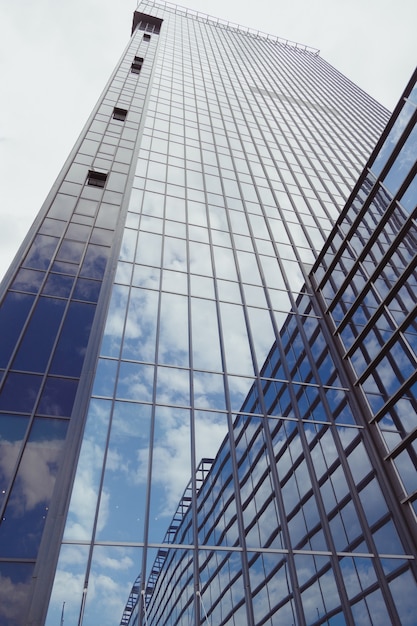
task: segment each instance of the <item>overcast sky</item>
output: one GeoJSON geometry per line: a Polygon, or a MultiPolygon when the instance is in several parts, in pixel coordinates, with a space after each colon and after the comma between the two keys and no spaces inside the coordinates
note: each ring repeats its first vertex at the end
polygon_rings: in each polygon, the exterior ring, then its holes
{"type": "MultiPolygon", "coordinates": [[[[15,2],[0,0],[0,65],[3,95],[0,104],[0,277],[3,275],[47,194],[128,41],[132,16],[137,4],[135,0],[73,0],[69,2],[53,0],[22,0],[15,2]]],[[[415,67],[417,60],[417,0],[333,0],[257,0],[253,2],[230,0],[189,0],[186,6],[205,13],[318,48],[324,58],[388,108],[393,109],[415,67]]]]}

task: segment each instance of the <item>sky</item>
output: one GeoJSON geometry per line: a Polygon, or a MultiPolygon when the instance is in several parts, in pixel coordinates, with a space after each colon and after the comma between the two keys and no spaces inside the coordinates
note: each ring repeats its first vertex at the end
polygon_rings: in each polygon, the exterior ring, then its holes
{"type": "MultiPolygon", "coordinates": [[[[2,277],[52,185],[128,41],[132,16],[137,4],[135,0],[73,0],[69,2],[50,0],[22,0],[18,4],[0,0],[0,68],[3,84],[3,95],[0,104],[0,271],[2,277]]],[[[255,13],[253,3],[233,0],[187,0],[186,7],[320,49],[321,56],[388,108],[393,110],[417,62],[417,39],[415,35],[417,3],[412,0],[352,0],[295,0],[285,3],[281,0],[257,0],[255,13]]]]}

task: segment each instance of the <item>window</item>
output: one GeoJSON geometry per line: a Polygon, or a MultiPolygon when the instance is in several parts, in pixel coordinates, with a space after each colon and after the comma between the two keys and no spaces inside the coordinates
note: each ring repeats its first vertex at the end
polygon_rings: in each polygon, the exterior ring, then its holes
{"type": "Polygon", "coordinates": [[[127,114],[128,111],[122,108],[114,107],[113,114],[113,119],[119,120],[124,122],[126,118],[127,114]]]}
{"type": "Polygon", "coordinates": [[[108,174],[106,173],[90,170],[89,170],[87,178],[87,185],[94,186],[102,188],[104,188],[107,178],[108,174]]]}
{"type": "Polygon", "coordinates": [[[155,34],[159,34],[163,20],[140,12],[135,11],[134,14],[132,28],[132,34],[137,29],[150,32],[155,34]]]}
{"type": "Polygon", "coordinates": [[[151,37],[149,34],[145,33],[143,35],[143,40],[146,41],[150,41],[151,37]]]}
{"type": "Polygon", "coordinates": [[[131,68],[131,72],[134,73],[138,74],[140,73],[143,62],[144,59],[140,57],[135,56],[131,68]]]}

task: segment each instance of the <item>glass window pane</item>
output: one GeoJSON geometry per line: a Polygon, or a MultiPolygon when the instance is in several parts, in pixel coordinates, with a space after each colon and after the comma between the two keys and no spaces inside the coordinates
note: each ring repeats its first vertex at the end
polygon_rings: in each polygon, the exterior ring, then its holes
{"type": "Polygon", "coordinates": [[[89,338],[92,323],[95,311],[95,305],[76,302],[72,302],[69,307],[60,335],[51,367],[51,373],[69,376],[79,376],[83,364],[85,353],[89,338]]]}
{"type": "Polygon", "coordinates": [[[0,328],[8,328],[7,333],[3,333],[0,344],[0,367],[6,367],[21,331],[30,308],[34,301],[34,296],[26,295],[15,293],[8,293],[1,306],[0,311],[0,328]]]}
{"type": "Polygon", "coordinates": [[[38,301],[33,312],[28,326],[26,330],[13,363],[13,368],[21,370],[44,372],[51,354],[51,350],[63,315],[66,302],[63,300],[59,300],[51,298],[41,297],[38,301]]]}
{"type": "Polygon", "coordinates": [[[40,401],[38,406],[37,413],[47,415],[55,415],[65,417],[70,417],[78,386],[78,381],[69,379],[48,377],[41,395],[40,401]]]}
{"type": "Polygon", "coordinates": [[[26,413],[31,413],[35,403],[42,379],[42,376],[38,375],[13,373],[9,373],[6,379],[4,386],[0,393],[0,409],[6,411],[14,411],[26,413]],[[24,388],[25,393],[21,393],[24,388]]]}
{"type": "Polygon", "coordinates": [[[62,454],[62,449],[69,421],[45,418],[36,418],[31,429],[28,441],[25,447],[18,471],[0,528],[0,546],[2,555],[16,558],[20,557],[35,558],[37,553],[45,522],[62,454]]]}

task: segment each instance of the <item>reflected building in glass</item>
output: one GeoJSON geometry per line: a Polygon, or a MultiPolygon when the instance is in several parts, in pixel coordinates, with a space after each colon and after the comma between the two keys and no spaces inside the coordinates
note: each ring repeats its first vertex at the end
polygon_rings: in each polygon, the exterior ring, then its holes
{"type": "Polygon", "coordinates": [[[168,4],[144,1],[135,12],[131,40],[4,281],[1,307],[0,390],[0,626],[75,624],[86,626],[208,625],[415,624],[417,507],[416,450],[417,327],[416,322],[416,91],[412,80],[391,119],[384,109],[322,59],[316,50],[168,4]]]}

